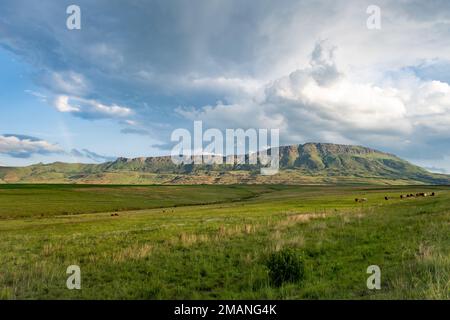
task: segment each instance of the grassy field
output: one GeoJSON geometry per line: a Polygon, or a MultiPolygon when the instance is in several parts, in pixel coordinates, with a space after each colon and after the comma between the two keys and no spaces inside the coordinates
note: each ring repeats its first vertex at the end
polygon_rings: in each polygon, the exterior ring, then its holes
{"type": "Polygon", "coordinates": [[[205,187],[199,186],[184,187],[180,186],[157,186],[93,185],[4,185],[0,185],[0,218],[41,217],[52,215],[70,215],[84,213],[133,210],[167,207],[173,207],[184,205],[203,204],[242,200],[272,189],[268,187],[260,186],[255,187],[237,186],[222,187],[212,186],[205,187]]]}
{"type": "Polygon", "coordinates": [[[289,299],[450,299],[450,187],[399,186],[395,187],[347,186],[138,186],[0,185],[0,298],[7,299],[289,299]],[[305,263],[304,280],[275,286],[269,279],[266,261],[270,255],[285,248],[292,248],[305,263]],[[66,268],[73,264],[81,266],[82,290],[66,289],[66,268]],[[368,265],[378,265],[381,269],[381,290],[369,290],[366,286],[368,265]],[[435,196],[400,200],[399,194],[435,191],[435,196]],[[357,197],[366,197],[368,202],[354,203],[357,197]],[[385,201],[384,196],[393,196],[391,200],[385,201]]]}

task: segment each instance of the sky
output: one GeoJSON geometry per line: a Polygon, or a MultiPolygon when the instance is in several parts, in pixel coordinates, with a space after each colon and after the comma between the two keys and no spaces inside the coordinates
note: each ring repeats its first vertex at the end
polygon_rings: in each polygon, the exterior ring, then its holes
{"type": "Polygon", "coordinates": [[[40,162],[102,162],[121,157],[153,156],[169,154],[171,133],[178,128],[192,130],[194,121],[202,120],[205,128],[231,129],[266,128],[280,129],[280,144],[323,142],[361,145],[392,153],[435,172],[450,173],[450,3],[446,0],[351,1],[251,0],[177,0],[127,1],[109,0],[83,1],[45,0],[41,1],[1,0],[0,5],[0,166],[22,166],[40,162]],[[70,15],[65,12],[69,5],[78,5],[81,11],[81,29],[68,30],[66,23],[70,15]],[[380,28],[367,28],[367,21],[372,14],[366,10],[371,4],[380,7],[380,28]]]}

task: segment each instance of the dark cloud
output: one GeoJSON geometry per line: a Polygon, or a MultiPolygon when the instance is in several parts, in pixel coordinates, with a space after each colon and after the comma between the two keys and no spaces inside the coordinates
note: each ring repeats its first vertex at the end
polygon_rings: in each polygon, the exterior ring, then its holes
{"type": "Polygon", "coordinates": [[[20,140],[28,140],[34,142],[38,141],[42,141],[42,139],[39,139],[39,138],[26,135],[18,134],[2,134],[3,137],[15,137],[19,139],[20,140]]]}
{"type": "MultiPolygon", "coordinates": [[[[120,1],[76,1],[82,11],[82,30],[68,31],[65,24],[68,1],[47,1],[33,2],[21,0],[5,1],[0,3],[0,45],[13,52],[35,66],[35,80],[55,94],[74,96],[100,101],[107,106],[114,103],[135,108],[141,116],[144,102],[151,107],[154,116],[164,119],[164,109],[185,105],[202,105],[246,92],[249,87],[246,79],[265,74],[265,70],[280,63],[278,51],[295,51],[297,46],[288,39],[287,34],[292,26],[302,20],[296,20],[299,10],[308,9],[320,14],[322,8],[326,11],[330,4],[316,2],[314,6],[292,0],[282,0],[275,4],[268,0],[256,1],[188,1],[175,0],[170,2],[161,0],[124,2],[120,1]]],[[[318,29],[305,21],[305,32],[310,28],[318,29]]]]}

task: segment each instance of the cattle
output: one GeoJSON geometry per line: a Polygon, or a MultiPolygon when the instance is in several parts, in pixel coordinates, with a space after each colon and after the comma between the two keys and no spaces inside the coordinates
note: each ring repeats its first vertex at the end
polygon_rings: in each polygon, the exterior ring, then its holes
{"type": "Polygon", "coordinates": [[[430,194],[426,193],[420,192],[422,193],[417,193],[416,196],[419,197],[426,197],[430,194]]]}
{"type": "MultiPolygon", "coordinates": [[[[427,193],[421,192],[417,192],[419,193],[413,194],[400,195],[400,197],[401,199],[415,197],[422,197],[435,196],[436,194],[435,192],[427,193]]],[[[386,197],[385,198],[387,201],[386,197]]]]}
{"type": "MultiPolygon", "coordinates": [[[[435,192],[427,193],[421,192],[419,192],[415,194],[411,193],[407,194],[402,194],[400,195],[400,199],[411,198],[420,197],[435,196],[436,194],[435,192]]],[[[355,198],[355,202],[359,203],[363,202],[367,202],[369,200],[366,198],[355,198]]],[[[383,198],[387,201],[395,198],[393,197],[386,196],[383,198]]]]}
{"type": "Polygon", "coordinates": [[[427,196],[427,194],[422,192],[421,193],[417,193],[416,196],[417,197],[423,197],[427,196]]]}

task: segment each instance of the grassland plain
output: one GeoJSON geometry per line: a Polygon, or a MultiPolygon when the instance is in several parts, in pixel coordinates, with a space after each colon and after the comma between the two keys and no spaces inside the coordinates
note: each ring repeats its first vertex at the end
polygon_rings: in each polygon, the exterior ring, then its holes
{"type": "Polygon", "coordinates": [[[0,298],[7,299],[297,299],[418,299],[450,299],[450,186],[252,186],[91,186],[5,185],[0,187],[0,298]],[[299,283],[286,283],[280,287],[270,285],[265,260],[270,253],[288,247],[301,252],[305,264],[305,279],[299,283]],[[66,289],[66,268],[73,264],[81,266],[82,290],[66,289]],[[374,264],[381,267],[381,290],[367,290],[367,267],[374,264]],[[400,199],[399,194],[435,191],[436,197],[400,199]],[[355,197],[366,197],[366,203],[355,203],[355,197]],[[385,196],[394,197],[386,202],[385,196]]]}

